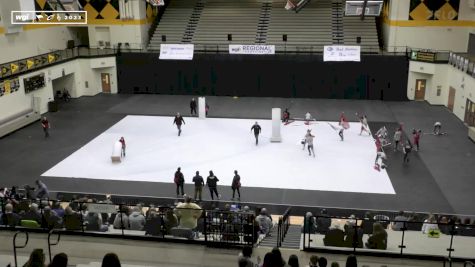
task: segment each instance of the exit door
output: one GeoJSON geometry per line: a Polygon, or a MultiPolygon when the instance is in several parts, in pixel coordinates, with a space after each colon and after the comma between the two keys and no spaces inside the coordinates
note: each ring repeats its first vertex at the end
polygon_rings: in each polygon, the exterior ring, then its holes
{"type": "Polygon", "coordinates": [[[102,91],[104,93],[110,93],[111,91],[110,78],[110,74],[108,73],[101,73],[102,91]]]}
{"type": "Polygon", "coordinates": [[[417,79],[415,89],[416,87],[415,96],[415,100],[424,100],[425,98],[426,80],[424,79],[417,79]]]}

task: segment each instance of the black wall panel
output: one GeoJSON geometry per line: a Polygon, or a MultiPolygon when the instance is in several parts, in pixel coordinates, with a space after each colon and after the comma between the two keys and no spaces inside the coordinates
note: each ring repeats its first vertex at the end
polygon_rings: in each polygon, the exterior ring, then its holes
{"type": "Polygon", "coordinates": [[[285,55],[263,56],[219,55],[194,55],[193,61],[180,61],[158,60],[158,54],[148,53],[123,53],[117,57],[118,68],[119,88],[119,93],[147,93],[201,95],[283,97],[318,98],[396,100],[407,100],[406,94],[407,86],[408,62],[405,56],[395,56],[363,55],[361,62],[323,62],[322,55],[285,55]]]}

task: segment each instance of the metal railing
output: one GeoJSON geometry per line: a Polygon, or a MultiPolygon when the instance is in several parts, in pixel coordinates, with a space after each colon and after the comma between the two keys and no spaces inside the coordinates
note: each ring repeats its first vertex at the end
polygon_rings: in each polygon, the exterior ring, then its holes
{"type": "Polygon", "coordinates": [[[27,245],[29,240],[29,236],[28,232],[24,232],[18,231],[14,234],[13,241],[13,245],[14,257],[15,267],[18,267],[17,256],[17,249],[21,248],[25,248],[27,245]],[[21,233],[24,233],[26,237],[23,245],[17,245],[16,241],[17,235],[21,233]]]}
{"type": "MultiPolygon", "coordinates": [[[[29,210],[29,206],[33,203],[37,203],[39,208],[38,214],[42,218],[37,220],[38,227],[34,227],[36,231],[48,233],[48,243],[49,255],[51,259],[51,247],[59,244],[61,234],[70,234],[129,237],[144,239],[199,243],[209,246],[253,246],[257,241],[259,228],[256,223],[254,212],[246,212],[239,210],[234,211],[226,210],[210,210],[199,208],[188,208],[180,206],[161,206],[157,208],[153,205],[134,205],[103,203],[93,203],[76,201],[71,202],[63,217],[58,216],[54,210],[59,208],[54,200],[35,200],[31,201],[24,199],[20,201],[27,201],[28,205],[24,205],[19,212],[25,215],[29,210]],[[144,221],[137,223],[132,221],[129,211],[139,212],[138,216],[144,221]],[[186,221],[191,219],[196,221],[196,227],[188,228],[186,221]]],[[[22,221],[14,222],[7,220],[3,220],[4,225],[0,230],[23,229],[28,229],[22,221]]],[[[23,220],[32,220],[25,216],[23,220]]]]}
{"type": "Polygon", "coordinates": [[[458,261],[475,259],[474,247],[475,249],[475,225],[458,222],[441,222],[416,219],[398,220],[383,214],[368,218],[343,217],[335,216],[314,216],[304,220],[303,249],[307,251],[338,251],[347,252],[350,248],[354,254],[375,255],[380,255],[394,257],[407,257],[422,258],[426,257],[439,258],[450,264],[454,259],[458,261]],[[459,248],[456,255],[455,240],[459,248]]]}
{"type": "Polygon", "coordinates": [[[55,230],[50,230],[48,234],[47,240],[48,244],[49,261],[52,262],[52,258],[51,247],[54,246],[58,245],[60,241],[60,236],[62,235],[58,232],[53,231],[55,230]],[[55,233],[57,236],[55,243],[51,242],[51,236],[55,233]]]}
{"type": "Polygon", "coordinates": [[[278,223],[277,236],[277,242],[276,246],[279,247],[281,247],[282,243],[284,240],[290,225],[290,217],[291,207],[289,207],[284,213],[283,215],[279,217],[278,223]]]}

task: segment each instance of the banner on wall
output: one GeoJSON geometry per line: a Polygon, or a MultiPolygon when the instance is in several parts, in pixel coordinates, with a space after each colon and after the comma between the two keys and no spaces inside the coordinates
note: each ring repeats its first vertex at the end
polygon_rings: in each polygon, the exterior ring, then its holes
{"type": "Polygon", "coordinates": [[[229,48],[229,54],[238,54],[259,55],[271,55],[275,54],[275,46],[273,45],[231,45],[230,43],[229,48]]]}
{"type": "Polygon", "coordinates": [[[340,62],[345,61],[351,61],[360,62],[361,60],[361,51],[360,46],[347,46],[337,45],[333,45],[331,46],[324,46],[324,61],[336,61],[340,62]]]}
{"type": "Polygon", "coordinates": [[[160,54],[159,59],[162,60],[191,60],[193,59],[194,49],[194,45],[192,44],[161,44],[160,49],[160,54]]]}
{"type": "Polygon", "coordinates": [[[458,14],[460,6],[460,0],[436,0],[428,1],[414,0],[410,0],[409,20],[417,20],[421,21],[430,20],[438,20],[443,21],[454,20],[458,20],[458,14]]]}

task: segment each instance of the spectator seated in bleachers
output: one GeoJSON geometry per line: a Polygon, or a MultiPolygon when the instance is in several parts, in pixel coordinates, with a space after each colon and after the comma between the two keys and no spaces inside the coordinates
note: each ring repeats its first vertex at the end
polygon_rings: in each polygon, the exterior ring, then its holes
{"type": "Polygon", "coordinates": [[[262,208],[259,215],[256,217],[256,221],[258,225],[260,230],[259,233],[264,235],[268,235],[271,230],[273,226],[272,222],[267,213],[267,210],[264,208],[262,208]]]}
{"type": "Polygon", "coordinates": [[[317,232],[317,227],[316,223],[317,223],[315,218],[311,212],[307,212],[305,218],[304,227],[303,225],[302,231],[303,233],[307,233],[314,234],[317,232]]]}
{"type": "Polygon", "coordinates": [[[326,233],[324,239],[323,239],[325,247],[326,246],[344,247],[344,238],[345,234],[343,230],[342,231],[339,224],[335,224],[330,227],[330,228],[326,233]]]}
{"type": "Polygon", "coordinates": [[[244,246],[241,253],[239,253],[238,260],[238,262],[239,266],[248,267],[256,267],[257,265],[253,262],[251,258],[252,256],[252,250],[253,250],[251,246],[244,246]]]}
{"type": "Polygon", "coordinates": [[[70,230],[72,231],[77,230],[81,230],[81,215],[73,210],[72,208],[68,206],[65,210],[65,213],[63,219],[63,223],[66,230],[70,230]]]}
{"type": "Polygon", "coordinates": [[[54,201],[56,202],[53,202],[52,206],[52,210],[55,212],[58,217],[63,218],[65,213],[64,209],[61,206],[59,201],[54,201]]]}
{"type": "Polygon", "coordinates": [[[357,261],[357,259],[355,255],[352,254],[348,256],[346,262],[346,267],[356,267],[358,266],[357,261]]]}
{"type": "Polygon", "coordinates": [[[435,231],[438,232],[439,230],[436,218],[434,214],[430,214],[429,216],[424,222],[421,230],[423,234],[430,234],[430,233],[435,231]]]}
{"type": "Polygon", "coordinates": [[[22,266],[24,267],[45,267],[45,255],[42,249],[34,249],[31,253],[29,258],[27,262],[22,266]]]}
{"type": "Polygon", "coordinates": [[[116,229],[128,229],[130,228],[129,223],[129,208],[126,206],[121,206],[121,208],[119,212],[115,217],[113,223],[113,228],[116,229]]]}
{"type": "Polygon", "coordinates": [[[108,231],[108,227],[102,223],[102,219],[100,215],[98,213],[89,211],[85,217],[86,225],[86,230],[89,231],[95,231],[104,232],[108,231]]]}
{"type": "Polygon", "coordinates": [[[144,228],[145,232],[145,235],[150,235],[157,236],[162,234],[161,228],[162,222],[162,217],[153,209],[149,209],[148,216],[147,216],[144,228]]]}
{"type": "Polygon", "coordinates": [[[363,234],[372,234],[374,221],[373,216],[371,213],[372,212],[366,211],[365,214],[360,226],[363,231],[363,234]]]}
{"type": "Polygon", "coordinates": [[[115,253],[109,253],[105,255],[102,262],[101,267],[121,267],[121,265],[120,261],[118,257],[115,253]]]}
{"type": "Polygon", "coordinates": [[[201,207],[195,203],[193,203],[191,197],[187,196],[185,196],[185,202],[183,203],[178,204],[175,210],[175,213],[178,219],[179,219],[179,223],[178,228],[189,229],[195,231],[196,231],[198,218],[199,219],[201,217],[202,211],[201,207]]]}
{"type": "Polygon", "coordinates": [[[417,231],[421,231],[423,222],[422,224],[423,219],[420,215],[416,213],[413,213],[408,216],[408,220],[406,224],[406,228],[407,226],[408,230],[417,231]]]}
{"type": "Polygon", "coordinates": [[[171,229],[178,226],[178,219],[176,215],[174,214],[173,210],[169,209],[165,212],[166,215],[164,219],[165,230],[165,234],[171,234],[171,229]]]}
{"type": "Polygon", "coordinates": [[[64,253],[59,253],[54,256],[52,260],[48,266],[49,267],[67,267],[68,265],[68,258],[66,254],[64,253]]]}
{"type": "Polygon", "coordinates": [[[309,266],[307,267],[318,267],[318,256],[314,255],[312,255],[309,260],[309,266]]]}
{"type": "Polygon", "coordinates": [[[21,218],[17,213],[13,212],[13,205],[10,203],[9,203],[5,205],[5,213],[3,214],[3,218],[2,220],[4,225],[11,226],[15,227],[16,226],[20,225],[20,222],[21,218]]]}
{"type": "Polygon", "coordinates": [[[387,247],[387,233],[385,229],[384,230],[383,225],[378,222],[377,222],[373,224],[373,234],[370,235],[365,245],[367,247],[365,248],[374,249],[380,249],[385,250],[387,247]]]}
{"type": "Polygon", "coordinates": [[[49,206],[45,206],[43,210],[43,214],[42,227],[45,228],[49,229],[60,228],[62,227],[62,220],[49,206]]]}
{"type": "Polygon", "coordinates": [[[142,215],[141,210],[139,206],[135,206],[132,210],[132,213],[130,214],[128,219],[129,219],[130,230],[143,230],[143,228],[145,224],[145,218],[143,214],[142,215]]]}
{"type": "Polygon", "coordinates": [[[363,230],[361,227],[357,227],[355,222],[347,226],[345,223],[345,237],[344,241],[345,247],[352,247],[363,248],[363,243],[362,239],[363,235],[363,230]]]}
{"type": "Polygon", "coordinates": [[[381,224],[382,225],[384,229],[388,229],[387,228],[390,222],[390,220],[389,216],[382,214],[376,214],[373,219],[377,222],[381,224]]]}
{"type": "Polygon", "coordinates": [[[39,210],[38,211],[38,206],[36,203],[32,203],[28,212],[24,213],[22,217],[22,220],[25,220],[36,221],[37,223],[41,223],[42,221],[42,216],[39,210]]]}
{"type": "Polygon", "coordinates": [[[403,228],[405,228],[407,227],[405,222],[409,221],[407,220],[409,219],[405,216],[404,211],[399,211],[397,216],[394,218],[394,222],[392,222],[391,227],[391,229],[395,231],[399,231],[403,228]]]}
{"type": "Polygon", "coordinates": [[[344,232],[347,232],[347,229],[350,228],[354,228],[352,227],[356,226],[356,216],[353,214],[351,214],[349,218],[346,221],[344,227],[344,232]]]}
{"type": "Polygon", "coordinates": [[[317,233],[322,234],[326,234],[329,229],[331,225],[331,218],[327,217],[328,215],[327,211],[326,209],[322,209],[320,213],[320,217],[318,217],[316,222],[317,226],[317,233]]]}

